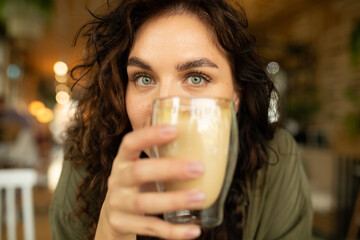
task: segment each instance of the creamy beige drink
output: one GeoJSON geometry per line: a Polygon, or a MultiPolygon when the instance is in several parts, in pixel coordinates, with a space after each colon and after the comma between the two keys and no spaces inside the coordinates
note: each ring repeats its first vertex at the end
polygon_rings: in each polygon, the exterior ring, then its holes
{"type": "Polygon", "coordinates": [[[192,189],[198,189],[202,191],[206,194],[206,199],[203,208],[207,208],[213,204],[218,197],[222,188],[227,165],[230,138],[231,116],[231,102],[223,102],[219,103],[206,101],[201,101],[197,100],[197,103],[190,106],[172,106],[172,108],[162,107],[157,110],[154,117],[156,124],[169,124],[176,125],[178,129],[178,135],[176,139],[168,144],[158,147],[158,151],[159,157],[174,157],[178,158],[191,159],[202,162],[205,168],[204,175],[199,179],[188,181],[170,182],[164,183],[165,191],[192,189]]]}

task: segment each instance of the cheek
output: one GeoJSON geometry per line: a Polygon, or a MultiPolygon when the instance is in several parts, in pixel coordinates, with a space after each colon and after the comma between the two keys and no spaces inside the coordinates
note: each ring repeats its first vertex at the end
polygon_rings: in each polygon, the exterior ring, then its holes
{"type": "Polygon", "coordinates": [[[145,101],[142,99],[138,99],[134,97],[128,96],[126,98],[126,107],[128,116],[133,129],[139,129],[149,125],[150,121],[151,111],[151,102],[145,101]]]}
{"type": "Polygon", "coordinates": [[[234,99],[233,97],[234,105],[236,113],[238,113],[240,104],[240,97],[234,90],[234,99]]]}

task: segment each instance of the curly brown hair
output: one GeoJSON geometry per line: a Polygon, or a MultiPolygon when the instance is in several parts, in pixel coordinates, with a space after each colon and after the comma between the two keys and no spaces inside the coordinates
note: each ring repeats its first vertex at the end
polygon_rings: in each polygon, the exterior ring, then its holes
{"type": "Polygon", "coordinates": [[[199,239],[237,239],[241,238],[245,212],[235,211],[241,202],[247,200],[242,186],[245,180],[267,164],[267,154],[266,147],[269,140],[273,138],[276,127],[268,121],[268,111],[272,92],[276,91],[272,82],[264,71],[264,65],[255,48],[255,39],[248,31],[248,23],[243,9],[234,2],[230,2],[223,0],[117,0],[115,5],[108,3],[108,10],[106,14],[96,15],[90,12],[94,19],[81,27],[76,39],[82,34],[87,40],[86,49],[86,55],[81,64],[74,67],[70,73],[77,83],[81,82],[85,86],[78,100],[78,107],[74,121],[67,131],[65,151],[65,159],[75,164],[85,164],[87,175],[78,187],[77,198],[80,210],[78,213],[88,219],[89,239],[94,237],[100,212],[107,190],[107,181],[111,171],[112,163],[122,139],[125,134],[132,130],[126,111],[125,102],[125,94],[128,78],[126,69],[129,53],[134,41],[135,34],[138,28],[150,18],[156,15],[177,14],[192,14],[197,16],[214,32],[221,47],[227,52],[233,75],[235,89],[240,97],[240,106],[237,114],[239,130],[239,155],[234,177],[225,205],[224,221],[222,225],[203,234],[199,239]],[[75,77],[79,72],[81,76],[75,77]]]}

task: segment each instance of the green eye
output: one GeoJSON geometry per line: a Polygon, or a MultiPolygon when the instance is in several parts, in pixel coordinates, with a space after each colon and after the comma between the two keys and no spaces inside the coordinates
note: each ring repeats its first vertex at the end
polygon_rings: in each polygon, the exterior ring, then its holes
{"type": "Polygon", "coordinates": [[[152,79],[148,77],[141,77],[141,84],[144,85],[148,85],[152,84],[152,79]]]}
{"type": "Polygon", "coordinates": [[[202,82],[202,78],[198,76],[191,76],[190,79],[191,83],[197,85],[201,83],[202,82]]]}

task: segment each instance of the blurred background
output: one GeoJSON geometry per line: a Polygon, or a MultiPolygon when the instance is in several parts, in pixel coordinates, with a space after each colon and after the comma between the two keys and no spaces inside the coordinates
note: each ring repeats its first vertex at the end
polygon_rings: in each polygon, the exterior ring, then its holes
{"type": "MultiPolygon", "coordinates": [[[[280,90],[280,99],[274,98],[280,107],[280,114],[283,124],[293,135],[299,144],[305,168],[309,178],[315,214],[313,230],[315,239],[358,239],[358,229],[360,225],[360,155],[360,0],[241,0],[247,13],[250,29],[257,39],[257,46],[268,63],[266,70],[280,90]]],[[[107,0],[0,0],[0,166],[2,170],[17,168],[27,168],[35,170],[37,177],[36,183],[33,189],[36,239],[40,240],[51,239],[47,214],[50,201],[60,173],[63,159],[61,134],[74,110],[74,103],[70,89],[73,83],[68,76],[68,70],[79,61],[81,54],[81,41],[76,48],[72,46],[74,36],[78,29],[89,17],[85,7],[94,10],[104,5],[107,0]]],[[[22,215],[20,210],[16,216],[19,239],[22,239],[22,215]]],[[[6,236],[5,217],[0,214],[3,227],[2,236],[6,236]]],[[[0,209],[6,212],[5,201],[0,201],[3,205],[0,209]]],[[[277,121],[277,114],[272,114],[271,121],[277,121]]]]}

